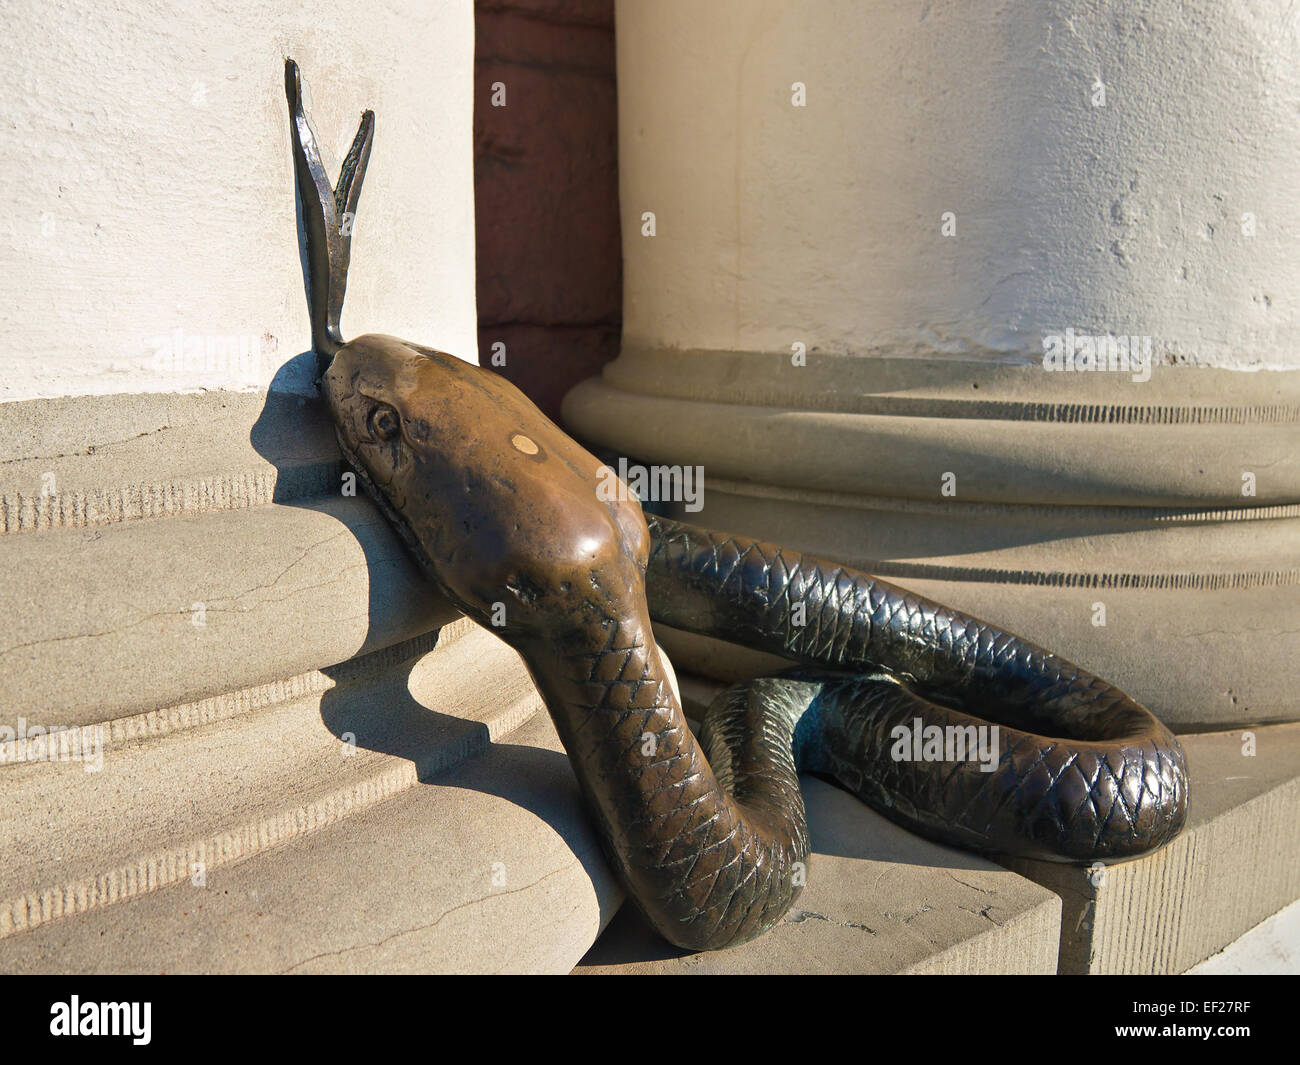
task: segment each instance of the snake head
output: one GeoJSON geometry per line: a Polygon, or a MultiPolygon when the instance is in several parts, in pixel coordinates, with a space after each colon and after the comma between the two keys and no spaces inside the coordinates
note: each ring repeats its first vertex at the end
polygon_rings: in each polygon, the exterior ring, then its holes
{"type": "Polygon", "coordinates": [[[285,80],[294,164],[307,251],[307,277],[313,341],[324,395],[346,457],[432,579],[459,608],[508,638],[550,634],[569,621],[580,627],[590,612],[623,590],[639,596],[650,538],[638,503],[625,496],[602,500],[602,464],[564,434],[507,380],[441,352],[383,335],[366,335],[344,343],[339,326],[350,256],[351,228],[373,140],[374,114],[366,111],[335,186],[326,175],[304,103],[300,72],[294,60],[286,60],[285,80]]]}
{"type": "Polygon", "coordinates": [[[364,335],[340,347],[321,382],[345,455],[436,584],[467,615],[507,637],[545,636],[567,622],[579,626],[613,594],[640,594],[650,538],[636,499],[602,499],[603,464],[566,435],[506,379],[447,354],[383,335],[364,335]]]}

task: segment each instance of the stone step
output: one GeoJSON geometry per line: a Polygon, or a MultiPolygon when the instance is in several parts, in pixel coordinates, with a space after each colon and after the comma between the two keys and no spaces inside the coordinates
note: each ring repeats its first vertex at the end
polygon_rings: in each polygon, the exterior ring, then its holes
{"type": "Polygon", "coordinates": [[[1282,724],[1223,732],[1179,736],[1187,755],[1190,775],[1188,824],[1182,834],[1161,851],[1141,859],[1088,869],[1031,861],[1006,861],[1006,866],[1057,894],[1062,900],[1060,967],[1062,973],[1181,973],[1224,948],[1266,918],[1300,897],[1300,724],[1282,724]]]}
{"type": "Polygon", "coordinates": [[[92,740],[66,760],[52,760],[49,743],[11,741],[28,759],[8,758],[0,776],[6,800],[0,815],[0,835],[8,841],[0,879],[0,939],[45,923],[109,906],[190,878],[199,865],[206,871],[322,829],[399,794],[476,755],[538,711],[541,701],[516,653],[487,632],[476,628],[440,647],[383,670],[356,670],[352,680],[308,692],[250,713],[170,729],[140,738],[92,740]]]}
{"type": "Polygon", "coordinates": [[[331,495],[302,495],[332,482],[301,470],[337,469],[338,454],[319,406],[286,397],[134,397],[126,404],[104,397],[6,404],[0,411],[8,447],[0,458],[0,494],[20,516],[32,508],[15,500],[49,473],[53,490],[42,505],[61,522],[18,521],[3,538],[7,575],[0,598],[0,719],[22,715],[44,724],[81,725],[192,702],[330,666],[436,629],[459,616],[426,582],[383,518],[365,498],[342,496],[335,476],[331,495]],[[92,497],[121,501],[119,509],[84,502],[92,497]],[[118,411],[139,398],[141,410],[130,417],[118,411]]]}
{"type": "Polygon", "coordinates": [[[481,754],[431,782],[415,784],[391,798],[257,854],[211,869],[202,888],[184,880],[137,897],[128,904],[104,907],[0,940],[0,971],[12,973],[417,973],[568,972],[589,948],[622,900],[586,818],[576,782],[545,715],[532,717],[481,754]]]}
{"type": "Polygon", "coordinates": [[[573,776],[519,655],[441,600],[367,498],[343,494],[338,449],[319,404],[285,395],[210,393],[191,396],[84,397],[0,405],[0,512],[7,576],[0,593],[0,971],[569,971],[621,901],[602,863],[573,776]]]}
{"type": "Polygon", "coordinates": [[[1051,892],[987,860],[921,839],[875,813],[847,792],[807,775],[802,781],[813,845],[806,888],[788,915],[765,936],[730,950],[690,954],[670,947],[627,905],[574,971],[584,975],[911,973],[1055,973],[1060,929],[1060,900],[1051,892]]]}
{"type": "Polygon", "coordinates": [[[92,530],[65,529],[6,537],[4,546],[11,575],[0,590],[0,715],[67,725],[94,723],[243,689],[341,662],[429,631],[454,619],[458,614],[427,584],[374,507],[362,499],[325,499],[302,506],[267,505],[244,509],[139,521],[92,530]]]}
{"type": "Polygon", "coordinates": [[[338,494],[344,469],[332,428],[319,400],[276,392],[85,396],[6,403],[0,409],[5,432],[0,444],[0,530],[16,532],[55,528],[90,528],[142,518],[194,514],[338,494]]]}

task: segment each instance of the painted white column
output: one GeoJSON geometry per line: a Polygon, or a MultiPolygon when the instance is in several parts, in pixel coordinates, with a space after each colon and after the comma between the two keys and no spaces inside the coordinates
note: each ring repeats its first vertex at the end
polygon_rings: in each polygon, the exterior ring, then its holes
{"type": "MultiPolygon", "coordinates": [[[[585,439],[645,461],[704,465],[705,509],[690,520],[763,535],[861,565],[1019,631],[1118,682],[1172,721],[1191,725],[1300,716],[1284,678],[1300,626],[1300,228],[1299,21],[1282,2],[1229,7],[1207,0],[1144,0],[1119,7],[1088,0],[894,4],[776,0],[618,4],[621,197],[626,268],[623,354],[566,399],[565,421],[585,439]],[[1141,355],[1126,362],[1111,337],[1141,355]]],[[[674,649],[680,665],[726,671],[725,661],[674,649]]]]}
{"type": "MultiPolygon", "coordinates": [[[[243,0],[167,11],[145,0],[106,4],[19,1],[0,9],[4,120],[0,125],[0,195],[7,206],[0,227],[0,342],[4,349],[0,400],[62,395],[264,388],[285,362],[311,347],[294,212],[294,187],[282,69],[286,55],[299,60],[327,167],[335,175],[365,107],[377,112],[376,140],[358,212],[343,327],[347,336],[375,329],[473,356],[476,350],[472,149],[473,6],[471,0],[378,4],[356,0],[324,0],[306,5],[279,0],[243,0]]],[[[288,371],[277,384],[310,388],[309,375],[288,371]]]]}
{"type": "Polygon", "coordinates": [[[622,188],[627,266],[625,341],[632,347],[787,352],[796,339],[824,353],[879,358],[948,356],[1006,363],[1038,362],[1043,332],[1066,328],[1153,336],[1159,362],[1240,368],[1300,369],[1300,127],[1293,118],[1300,91],[1300,21],[1285,2],[1227,6],[1210,0],[1148,0],[1120,5],[1087,0],[861,4],[852,1],[734,0],[633,2],[618,5],[622,188]],[[640,236],[640,215],[656,212],[657,238],[640,236]]]}

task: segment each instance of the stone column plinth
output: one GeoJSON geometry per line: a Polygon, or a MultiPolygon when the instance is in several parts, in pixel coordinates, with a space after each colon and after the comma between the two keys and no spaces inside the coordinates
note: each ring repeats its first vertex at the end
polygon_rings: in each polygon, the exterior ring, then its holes
{"type": "MultiPolygon", "coordinates": [[[[626,265],[622,356],[566,397],[565,422],[584,439],[646,462],[704,466],[704,507],[686,520],[770,538],[854,564],[1009,628],[1102,674],[1182,729],[1300,717],[1290,677],[1300,640],[1300,233],[1297,27],[1280,4],[1231,11],[1208,1],[1150,0],[1113,11],[1091,2],[893,5],[732,1],[699,5],[675,1],[617,7],[621,192],[626,265]]],[[[742,656],[668,635],[678,665],[725,675],[753,668],[742,656]]]]}

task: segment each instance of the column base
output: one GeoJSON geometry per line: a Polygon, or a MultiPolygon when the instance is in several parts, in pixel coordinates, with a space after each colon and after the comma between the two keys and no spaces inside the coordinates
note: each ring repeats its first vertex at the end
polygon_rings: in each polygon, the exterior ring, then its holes
{"type": "MultiPolygon", "coordinates": [[[[1300,718],[1300,698],[1291,682],[1300,611],[1300,374],[1157,367],[1144,385],[1114,374],[1045,373],[1041,368],[940,360],[813,359],[799,369],[780,356],[634,351],[568,394],[565,421],[582,439],[648,464],[700,464],[705,475],[702,510],[671,504],[669,512],[685,521],[768,539],[860,568],[1013,631],[1116,683],[1176,728],[1195,731],[1300,718]]],[[[694,639],[667,637],[670,652],[683,668],[728,678],[747,672],[753,659],[694,639]]]]}

